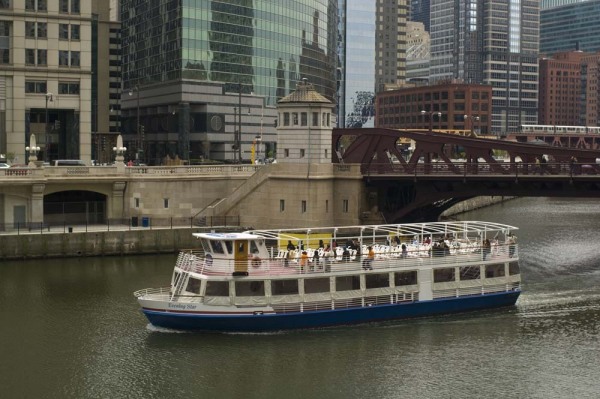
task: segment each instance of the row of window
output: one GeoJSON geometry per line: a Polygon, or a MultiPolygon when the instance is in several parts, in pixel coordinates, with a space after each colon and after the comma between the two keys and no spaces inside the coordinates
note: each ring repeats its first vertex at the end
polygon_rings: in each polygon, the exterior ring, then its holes
{"type": "MultiPolygon", "coordinates": [[[[352,276],[320,277],[299,279],[243,281],[233,281],[235,296],[265,296],[265,285],[271,283],[271,296],[288,295],[298,295],[300,291],[299,286],[303,283],[303,293],[308,294],[327,293],[331,291],[331,279],[333,279],[336,292],[360,289],[360,276],[352,276]]],[[[395,287],[409,286],[418,284],[417,270],[386,273],[370,273],[364,275],[366,289],[389,288],[392,281],[395,287]]],[[[481,278],[482,267],[478,266],[452,267],[433,270],[434,283],[452,282],[457,281],[457,273],[459,281],[476,280],[481,278]]],[[[205,295],[229,297],[229,281],[207,281],[205,295]]],[[[504,277],[506,275],[505,266],[502,262],[501,264],[485,265],[483,268],[486,278],[504,277]]],[[[190,277],[185,291],[200,294],[200,280],[190,277]]],[[[516,275],[520,273],[518,262],[510,262],[508,269],[509,275],[516,275]]]]}
{"type": "MultiPolygon", "coordinates": [[[[140,199],[139,197],[135,197],[134,200],[134,208],[140,208],[140,199]]],[[[164,198],[163,201],[163,205],[164,209],[168,209],[169,207],[169,198],[164,198]]]]}
{"type": "MultiPolygon", "coordinates": [[[[282,118],[280,114],[280,120],[283,120],[283,126],[308,126],[308,112],[284,112],[282,118]]],[[[312,112],[312,117],[311,126],[319,127],[317,126],[330,127],[331,125],[331,112],[323,112],[321,116],[321,123],[319,126],[319,112],[312,112]]]]}
{"type": "MultiPolygon", "coordinates": [[[[47,51],[49,50],[43,49],[25,49],[25,64],[29,66],[47,66],[47,51]]],[[[80,52],[78,51],[58,50],[58,56],[59,66],[63,66],[80,67],[80,52]]]]}
{"type": "MultiPolygon", "coordinates": [[[[343,200],[342,201],[342,212],[344,213],[348,213],[349,211],[349,200],[345,199],[343,200]]],[[[305,200],[301,200],[300,205],[300,212],[302,213],[306,213],[307,211],[307,201],[305,200]]],[[[285,212],[286,208],[285,200],[284,199],[280,199],[280,212],[285,212]]],[[[325,212],[328,213],[329,211],[329,200],[325,200],[325,212]]]]}
{"type": "MultiPolygon", "coordinates": [[[[65,13],[80,14],[80,0],[59,0],[59,13],[65,13]]],[[[25,11],[47,11],[47,0],[25,0],[25,11]]],[[[0,8],[5,8],[3,9],[11,8],[11,0],[0,0],[0,8]]]]}
{"type": "MultiPolygon", "coordinates": [[[[47,23],[43,22],[39,22],[25,21],[25,36],[28,38],[34,38],[43,39],[47,38],[47,23]]],[[[59,24],[59,39],[68,40],[68,39],[75,40],[80,40],[80,25],[74,24],[59,24]]]]}
{"type": "MultiPolygon", "coordinates": [[[[58,94],[67,95],[69,94],[74,95],[78,95],[80,92],[80,86],[79,82],[58,82],[58,94]]],[[[47,93],[47,81],[25,81],[25,93],[34,93],[43,94],[47,93]]]]}

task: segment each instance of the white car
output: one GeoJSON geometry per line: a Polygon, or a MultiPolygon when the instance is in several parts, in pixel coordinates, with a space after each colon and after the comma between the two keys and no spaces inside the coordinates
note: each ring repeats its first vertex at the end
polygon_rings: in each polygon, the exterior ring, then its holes
{"type": "Polygon", "coordinates": [[[5,163],[0,163],[0,169],[9,168],[10,168],[10,165],[9,165],[5,163]]]}

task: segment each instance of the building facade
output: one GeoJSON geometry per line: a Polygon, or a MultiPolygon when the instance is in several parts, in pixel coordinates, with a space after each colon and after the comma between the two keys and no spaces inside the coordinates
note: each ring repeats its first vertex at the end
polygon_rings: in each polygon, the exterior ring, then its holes
{"type": "Polygon", "coordinates": [[[409,18],[408,19],[413,22],[419,22],[423,24],[425,31],[430,32],[430,0],[410,0],[409,18]]]}
{"type": "Polygon", "coordinates": [[[600,0],[590,0],[583,2],[578,2],[541,10],[540,15],[540,53],[549,57],[558,52],[572,51],[577,50],[587,52],[595,52],[600,51],[600,35],[598,35],[597,21],[600,17],[600,0]]]}
{"type": "Polygon", "coordinates": [[[581,71],[582,65],[581,61],[586,53],[580,52],[557,53],[553,58],[540,58],[539,97],[539,115],[538,124],[545,125],[577,126],[582,123],[582,104],[581,100],[582,88],[581,71]]]}
{"type": "Polygon", "coordinates": [[[450,79],[461,79],[465,82],[491,85],[493,89],[492,131],[499,136],[518,130],[521,124],[533,124],[537,122],[539,14],[539,1],[526,0],[492,0],[483,2],[475,0],[431,0],[430,27],[431,41],[431,70],[430,79],[433,83],[450,79]]]}
{"type": "Polygon", "coordinates": [[[377,127],[388,128],[415,129],[453,130],[470,131],[478,134],[489,135],[491,130],[492,112],[492,86],[484,85],[457,83],[445,84],[405,88],[378,93],[376,105],[377,127]]]}
{"type": "Polygon", "coordinates": [[[313,84],[316,90],[330,100],[335,101],[336,81],[335,73],[336,57],[337,0],[295,0],[281,4],[276,2],[243,0],[236,2],[215,0],[178,3],[165,0],[141,3],[133,0],[124,0],[122,4],[123,84],[122,104],[124,117],[123,131],[129,157],[137,157],[147,162],[160,163],[168,156],[191,161],[205,159],[241,162],[250,158],[252,142],[260,138],[263,154],[275,154],[276,101],[294,89],[297,82],[304,78],[313,84]]]}
{"type": "Polygon", "coordinates": [[[355,0],[339,0],[338,83],[338,127],[374,127],[374,98],[376,92],[384,90],[388,87],[398,87],[405,80],[406,62],[406,19],[407,9],[405,0],[377,0],[373,1],[355,0]]]}
{"type": "Polygon", "coordinates": [[[15,164],[28,164],[28,153],[25,149],[29,144],[32,133],[36,138],[36,150],[38,159],[49,162],[56,159],[81,159],[89,162],[91,158],[91,113],[92,67],[91,63],[93,10],[90,2],[77,0],[0,0],[0,153],[5,153],[8,160],[15,164]]]}
{"type": "Polygon", "coordinates": [[[430,56],[430,36],[421,22],[409,22],[407,24],[407,32],[406,36],[407,40],[406,61],[406,82],[414,81],[429,82],[430,56]]]}

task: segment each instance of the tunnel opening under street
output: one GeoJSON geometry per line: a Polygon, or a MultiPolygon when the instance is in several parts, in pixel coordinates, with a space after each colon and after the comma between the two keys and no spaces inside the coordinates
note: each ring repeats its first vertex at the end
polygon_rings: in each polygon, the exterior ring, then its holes
{"type": "Polygon", "coordinates": [[[49,225],[72,224],[104,224],[106,221],[106,196],[97,192],[73,190],[74,191],[62,191],[44,196],[44,222],[49,225]]]}

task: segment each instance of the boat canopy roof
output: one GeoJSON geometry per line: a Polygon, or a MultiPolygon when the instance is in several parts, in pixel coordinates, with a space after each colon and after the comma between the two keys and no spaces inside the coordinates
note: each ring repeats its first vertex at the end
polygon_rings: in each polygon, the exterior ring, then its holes
{"type": "Polygon", "coordinates": [[[236,233],[193,233],[193,237],[200,238],[210,240],[250,240],[259,239],[263,238],[263,236],[255,234],[248,232],[238,232],[236,233]]]}
{"type": "Polygon", "coordinates": [[[295,228],[271,230],[249,230],[244,233],[270,239],[268,238],[278,239],[285,238],[289,234],[289,239],[294,239],[296,234],[308,234],[331,233],[335,236],[339,234],[343,236],[345,232],[353,232],[360,231],[361,236],[379,235],[420,236],[460,235],[471,236],[476,235],[485,236],[491,233],[501,233],[506,235],[519,229],[510,225],[492,222],[480,221],[451,221],[449,222],[440,222],[397,224],[344,226],[334,227],[300,228],[295,228]]]}

